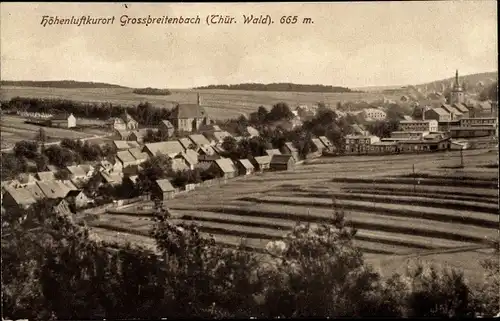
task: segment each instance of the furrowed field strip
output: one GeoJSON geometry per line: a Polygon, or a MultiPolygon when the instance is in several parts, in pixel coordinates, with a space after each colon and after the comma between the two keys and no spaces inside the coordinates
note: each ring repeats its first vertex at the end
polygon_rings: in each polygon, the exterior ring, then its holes
{"type": "MultiPolygon", "coordinates": [[[[472,225],[446,222],[424,219],[408,217],[403,214],[396,216],[375,213],[371,212],[353,211],[346,211],[346,219],[354,224],[355,227],[362,229],[369,229],[384,230],[399,233],[404,233],[436,237],[461,241],[474,242],[482,242],[487,238],[495,238],[498,234],[498,229],[480,227],[472,225]]],[[[186,209],[216,212],[224,214],[232,214],[264,217],[270,219],[278,218],[283,219],[288,219],[293,221],[314,222],[318,223],[327,222],[332,219],[332,210],[307,207],[303,206],[295,206],[264,204],[254,204],[245,208],[240,205],[232,205],[224,204],[224,206],[211,205],[203,206],[197,205],[177,207],[179,206],[171,207],[175,209],[186,209]]]]}
{"type": "MultiPolygon", "coordinates": [[[[351,210],[372,211],[388,214],[413,216],[414,217],[420,217],[432,220],[432,219],[459,222],[494,228],[498,226],[499,215],[462,210],[458,211],[444,208],[438,208],[413,205],[383,203],[377,203],[369,201],[337,200],[336,204],[345,210],[351,210]]],[[[302,197],[295,196],[291,197],[267,196],[256,199],[244,199],[244,201],[251,201],[261,203],[281,204],[307,206],[315,207],[328,208],[332,208],[332,203],[331,199],[326,199],[302,197]]]]}
{"type": "MultiPolygon", "coordinates": [[[[331,204],[331,200],[333,198],[340,200],[355,200],[394,204],[403,204],[418,205],[435,208],[446,208],[460,210],[467,210],[477,212],[489,213],[498,215],[498,205],[494,204],[485,204],[468,201],[458,200],[429,198],[409,195],[400,196],[396,195],[380,195],[376,192],[372,193],[337,192],[325,193],[299,192],[294,192],[293,196],[314,198],[324,202],[330,201],[328,204],[331,204]]],[[[270,196],[279,196],[283,197],[287,196],[291,196],[289,192],[285,191],[267,193],[270,196]]]]}
{"type": "MultiPolygon", "coordinates": [[[[239,215],[224,214],[209,212],[185,211],[179,211],[181,219],[189,221],[193,219],[197,221],[202,225],[206,222],[210,222],[234,224],[242,225],[250,227],[262,227],[280,229],[284,231],[291,231],[296,224],[294,221],[281,219],[269,219],[258,217],[251,217],[239,215]]],[[[396,245],[400,245],[424,248],[456,247],[468,245],[472,243],[439,239],[431,239],[426,237],[396,233],[382,232],[370,230],[359,230],[355,238],[359,239],[391,242],[396,245]]]]}

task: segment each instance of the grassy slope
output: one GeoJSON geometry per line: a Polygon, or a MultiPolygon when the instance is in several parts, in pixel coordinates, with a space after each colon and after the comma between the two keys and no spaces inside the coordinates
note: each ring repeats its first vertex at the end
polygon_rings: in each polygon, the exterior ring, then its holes
{"type": "Polygon", "coordinates": [[[158,107],[165,108],[171,108],[177,103],[196,103],[196,92],[200,93],[202,104],[213,117],[221,119],[232,117],[256,111],[258,107],[262,105],[268,108],[274,104],[283,101],[294,107],[299,104],[314,104],[321,101],[333,107],[340,101],[365,100],[369,101],[381,99],[384,95],[377,93],[311,93],[289,92],[266,92],[231,90],[171,90],[172,95],[163,96],[140,95],[132,93],[133,89],[121,88],[93,88],[73,89],[2,86],[0,100],[8,100],[17,96],[25,97],[66,99],[85,102],[110,102],[129,106],[136,105],[143,101],[147,101],[158,107]]]}

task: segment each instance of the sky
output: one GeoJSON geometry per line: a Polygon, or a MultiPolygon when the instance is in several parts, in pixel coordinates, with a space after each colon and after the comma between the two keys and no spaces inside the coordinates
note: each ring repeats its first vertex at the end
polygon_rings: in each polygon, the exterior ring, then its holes
{"type": "Polygon", "coordinates": [[[216,84],[291,82],[305,84],[321,84],[354,88],[370,86],[384,86],[416,84],[453,77],[457,68],[461,75],[498,70],[497,6],[494,0],[472,1],[292,3],[180,3],[92,3],[0,3],[1,80],[69,80],[103,82],[131,87],[184,88],[216,84]],[[200,16],[202,24],[182,25],[120,25],[120,18],[124,15],[131,17],[193,17],[200,16]],[[116,17],[113,25],[41,25],[43,15],[69,18],[73,16],[116,17]],[[270,25],[243,25],[243,15],[270,15],[274,22],[270,25]],[[233,15],[237,24],[205,24],[206,15],[233,15]],[[299,23],[293,25],[279,24],[282,16],[297,16],[299,23]],[[303,24],[302,19],[307,17],[313,19],[313,24],[303,24]]]}

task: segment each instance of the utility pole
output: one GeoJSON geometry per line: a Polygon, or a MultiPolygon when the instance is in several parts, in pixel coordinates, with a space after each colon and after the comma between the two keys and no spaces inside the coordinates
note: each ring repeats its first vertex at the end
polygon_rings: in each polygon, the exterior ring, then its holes
{"type": "Polygon", "coordinates": [[[461,168],[465,167],[464,166],[463,151],[463,145],[460,149],[461,164],[461,168]]]}
{"type": "Polygon", "coordinates": [[[416,193],[416,181],[415,168],[415,164],[412,165],[413,179],[413,192],[416,193]]]}

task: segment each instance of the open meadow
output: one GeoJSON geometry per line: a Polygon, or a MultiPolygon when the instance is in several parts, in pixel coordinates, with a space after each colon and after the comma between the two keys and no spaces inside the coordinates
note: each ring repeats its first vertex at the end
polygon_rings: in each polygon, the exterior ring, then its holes
{"type": "Polygon", "coordinates": [[[15,143],[24,140],[34,140],[40,128],[43,128],[48,138],[48,142],[56,142],[62,140],[63,138],[78,139],[86,139],[96,137],[98,137],[109,134],[105,131],[101,129],[93,128],[78,130],[40,126],[33,124],[29,124],[25,123],[25,118],[16,116],[2,115],[0,122],[1,144],[2,149],[12,148],[15,143]]]}
{"type": "MultiPolygon", "coordinates": [[[[355,243],[366,253],[367,259],[385,273],[390,273],[405,266],[407,260],[420,259],[460,267],[473,277],[482,272],[478,263],[492,248],[492,242],[499,237],[498,191],[497,187],[498,169],[483,166],[497,162],[497,151],[481,150],[464,151],[465,168],[452,169],[460,163],[459,152],[447,152],[431,154],[379,156],[352,156],[317,159],[297,167],[293,172],[272,172],[234,179],[223,185],[200,189],[180,196],[166,203],[177,222],[188,221],[198,224],[203,233],[214,235],[217,242],[234,247],[245,237],[248,248],[260,252],[270,240],[281,239],[298,221],[315,223],[326,222],[331,218],[335,208],[344,211],[347,221],[358,230],[355,243]]],[[[90,224],[95,227],[95,231],[103,240],[138,242],[151,248],[154,244],[147,234],[152,225],[150,203],[144,202],[108,212],[90,224]]]]}
{"type": "Polygon", "coordinates": [[[374,101],[384,97],[388,99],[397,99],[401,97],[378,93],[316,93],[294,92],[274,92],[227,90],[170,90],[173,94],[166,96],[143,95],[133,94],[132,89],[122,88],[100,89],[90,89],[86,88],[78,89],[47,88],[31,87],[19,87],[3,86],[0,90],[0,100],[8,100],[17,96],[22,97],[43,98],[64,99],[83,102],[96,102],[100,103],[107,102],[129,106],[134,106],[141,102],[147,101],[160,108],[172,108],[177,103],[196,103],[197,98],[196,93],[200,93],[201,104],[214,119],[226,119],[253,112],[261,105],[268,108],[279,102],[286,102],[293,108],[298,104],[315,104],[321,101],[332,107],[336,106],[337,102],[356,101],[374,101]]]}

